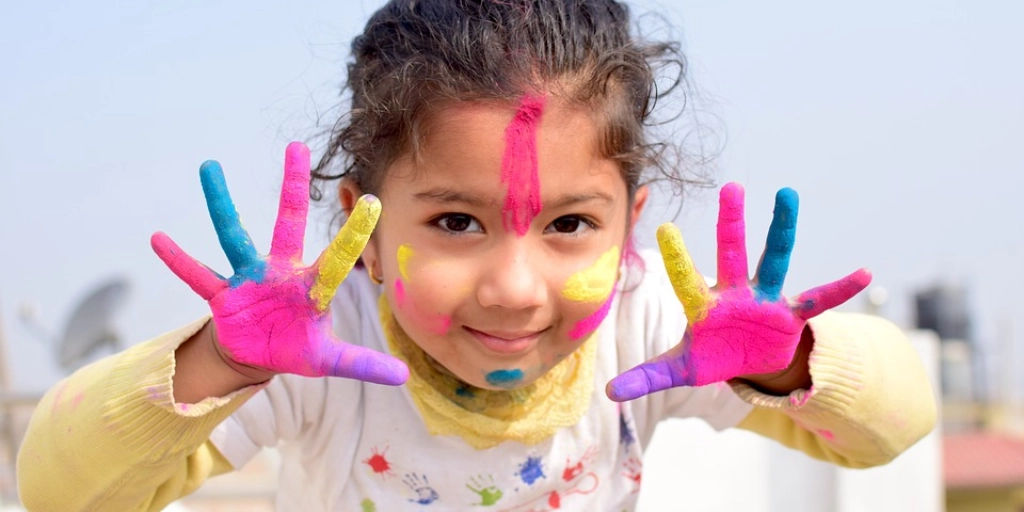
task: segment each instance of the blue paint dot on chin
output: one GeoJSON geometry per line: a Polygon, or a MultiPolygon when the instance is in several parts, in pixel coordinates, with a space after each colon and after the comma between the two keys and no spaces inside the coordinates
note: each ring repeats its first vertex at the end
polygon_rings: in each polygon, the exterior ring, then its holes
{"type": "Polygon", "coordinates": [[[509,387],[513,386],[523,379],[523,372],[518,369],[512,369],[508,370],[496,370],[491,372],[486,375],[487,382],[491,385],[499,387],[509,387]]]}

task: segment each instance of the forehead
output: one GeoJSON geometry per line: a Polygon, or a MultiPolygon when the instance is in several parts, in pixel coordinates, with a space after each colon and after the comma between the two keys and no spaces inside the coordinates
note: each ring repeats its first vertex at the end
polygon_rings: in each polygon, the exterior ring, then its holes
{"type": "MultiPolygon", "coordinates": [[[[492,189],[497,193],[506,186],[501,181],[504,159],[508,157],[509,127],[516,115],[519,105],[501,101],[454,102],[435,111],[421,126],[418,147],[414,155],[408,155],[394,167],[388,181],[420,185],[442,183],[446,186],[470,187],[481,190],[492,189]]],[[[548,97],[535,130],[535,143],[538,174],[542,196],[573,192],[580,188],[600,186],[609,194],[617,192],[609,189],[621,187],[624,194],[625,184],[617,163],[601,155],[599,149],[600,126],[592,110],[548,97]]],[[[520,154],[518,158],[529,158],[528,154],[520,154]]]]}

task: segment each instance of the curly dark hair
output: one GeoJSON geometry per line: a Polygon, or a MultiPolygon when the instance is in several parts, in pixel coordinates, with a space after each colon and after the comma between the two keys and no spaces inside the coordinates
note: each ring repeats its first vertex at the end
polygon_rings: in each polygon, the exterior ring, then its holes
{"type": "Polygon", "coordinates": [[[331,129],[325,153],[313,170],[312,199],[322,198],[321,187],[342,177],[352,179],[364,192],[379,193],[385,171],[399,156],[418,147],[419,127],[432,112],[451,101],[504,100],[517,103],[525,94],[541,91],[595,110],[602,120],[600,148],[604,156],[619,162],[632,201],[633,193],[641,184],[667,177],[681,193],[684,184],[708,184],[706,179],[680,163],[681,146],[649,141],[654,105],[667,94],[683,88],[686,64],[677,42],[644,42],[631,34],[630,12],[624,4],[611,0],[391,0],[370,18],[362,34],[353,39],[346,88],[351,95],[351,108],[331,129]],[[658,74],[668,71],[667,81],[658,74]]]}

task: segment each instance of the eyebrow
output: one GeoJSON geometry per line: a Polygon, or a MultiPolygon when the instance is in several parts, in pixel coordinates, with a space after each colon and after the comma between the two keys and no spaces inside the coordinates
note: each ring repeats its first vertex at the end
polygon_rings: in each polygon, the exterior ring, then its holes
{"type": "MultiPolygon", "coordinates": [[[[494,202],[456,190],[445,188],[435,188],[416,193],[413,197],[417,200],[442,204],[459,203],[477,207],[484,207],[494,202]]],[[[610,204],[614,202],[611,196],[602,192],[589,192],[591,193],[571,194],[564,195],[553,201],[543,205],[548,208],[556,209],[593,201],[610,204]]]]}
{"type": "Polygon", "coordinates": [[[611,196],[602,192],[592,192],[588,193],[563,195],[556,200],[545,204],[546,208],[557,209],[575,205],[577,204],[595,201],[610,204],[614,202],[611,196]]]}
{"type": "Polygon", "coordinates": [[[457,203],[465,204],[476,207],[485,207],[489,202],[478,197],[455,190],[444,188],[435,188],[416,193],[413,197],[418,200],[423,201],[442,204],[457,203]]]}

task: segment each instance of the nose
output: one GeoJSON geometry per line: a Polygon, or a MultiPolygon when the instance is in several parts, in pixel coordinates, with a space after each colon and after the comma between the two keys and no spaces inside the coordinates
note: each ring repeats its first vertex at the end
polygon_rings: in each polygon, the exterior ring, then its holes
{"type": "Polygon", "coordinates": [[[488,256],[490,262],[485,269],[478,285],[477,294],[480,304],[485,307],[499,307],[509,309],[528,309],[544,305],[547,299],[547,290],[541,267],[531,259],[527,244],[524,240],[515,240],[500,247],[493,254],[488,256]]]}

